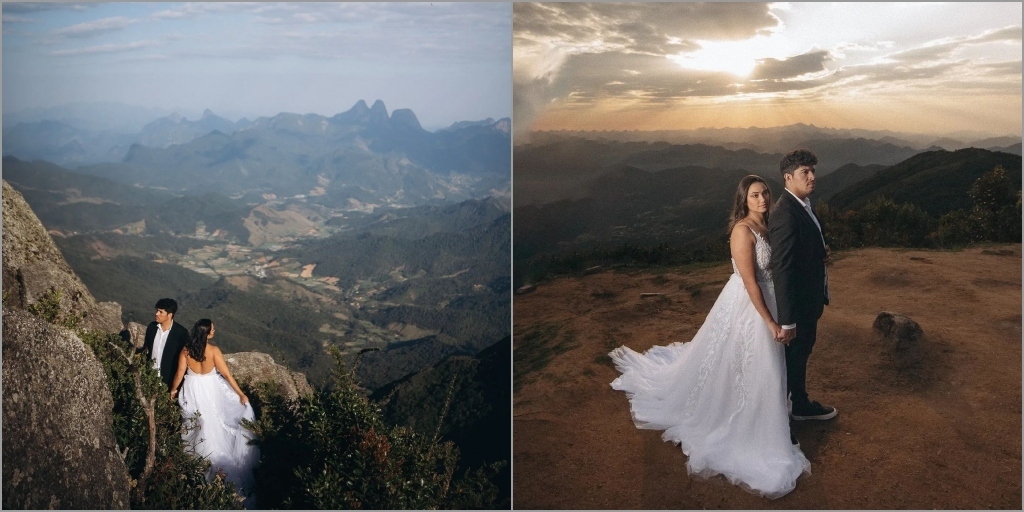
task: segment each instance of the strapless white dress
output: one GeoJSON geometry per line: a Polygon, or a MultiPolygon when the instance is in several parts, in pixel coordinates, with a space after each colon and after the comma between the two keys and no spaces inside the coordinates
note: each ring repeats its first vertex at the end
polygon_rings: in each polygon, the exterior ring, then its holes
{"type": "MultiPolygon", "coordinates": [[[[609,354],[622,375],[610,384],[614,389],[626,392],[629,398],[634,422],[638,428],[664,430],[663,439],[680,445],[688,458],[687,467],[690,474],[705,477],[721,474],[734,484],[769,498],[777,498],[793,490],[800,475],[810,471],[810,464],[798,447],[791,444],[786,392],[786,371],[783,345],[775,341],[770,331],[754,307],[733,262],[734,272],[692,341],[653,347],[642,355],[622,345],[609,354]]],[[[769,311],[777,317],[776,301],[769,268],[771,251],[767,242],[755,233],[756,276],[769,311]]]]}
{"type": "Polygon", "coordinates": [[[211,481],[218,471],[223,472],[229,481],[234,482],[241,495],[246,498],[246,507],[253,505],[254,469],[259,459],[259,449],[247,442],[255,436],[240,424],[241,420],[254,420],[254,412],[250,404],[241,404],[238,396],[216,368],[205,374],[200,374],[188,369],[178,398],[186,428],[183,437],[187,447],[212,462],[206,479],[211,481]]]}

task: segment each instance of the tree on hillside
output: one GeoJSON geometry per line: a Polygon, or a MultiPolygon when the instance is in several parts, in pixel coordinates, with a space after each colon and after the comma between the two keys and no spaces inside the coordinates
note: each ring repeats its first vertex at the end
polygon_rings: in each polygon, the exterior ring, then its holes
{"type": "Polygon", "coordinates": [[[977,242],[1021,242],[1021,194],[1017,184],[1011,179],[1003,166],[998,165],[977,179],[966,193],[971,205],[970,209],[959,209],[946,212],[937,221],[920,208],[910,203],[900,204],[886,197],[879,197],[858,210],[841,211],[827,204],[817,206],[817,214],[823,223],[833,248],[838,249],[868,246],[941,247],[955,247],[977,242]]]}
{"type": "Polygon", "coordinates": [[[955,210],[943,216],[939,222],[939,228],[933,236],[941,245],[962,245],[973,242],[991,241],[996,242],[1021,242],[1021,192],[1002,166],[997,166],[975,181],[968,193],[972,205],[969,210],[955,210]]]}

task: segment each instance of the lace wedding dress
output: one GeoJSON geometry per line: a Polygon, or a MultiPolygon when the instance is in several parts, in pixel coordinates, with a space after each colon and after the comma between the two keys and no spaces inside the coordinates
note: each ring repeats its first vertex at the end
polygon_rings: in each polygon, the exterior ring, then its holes
{"type": "Polygon", "coordinates": [[[239,424],[242,419],[254,421],[254,412],[250,404],[241,405],[238,396],[215,368],[203,375],[188,369],[178,398],[186,428],[183,437],[187,447],[212,462],[206,480],[211,480],[218,471],[224,473],[244,498],[246,508],[254,505],[252,492],[254,481],[253,470],[259,458],[258,447],[246,444],[254,435],[239,424]]]}
{"type": "MultiPolygon", "coordinates": [[[[688,458],[687,467],[690,474],[706,477],[721,474],[734,484],[767,497],[777,498],[793,490],[800,474],[810,471],[810,464],[798,447],[791,444],[787,406],[784,346],[776,341],[752,304],[733,261],[734,272],[720,294],[704,323],[690,342],[655,346],[642,355],[622,345],[609,354],[622,375],[610,384],[614,389],[626,392],[629,398],[634,422],[638,428],[664,430],[663,439],[679,444],[688,458]]],[[[767,242],[755,233],[756,277],[769,311],[776,313],[776,303],[769,267],[771,250],[767,242]]]]}

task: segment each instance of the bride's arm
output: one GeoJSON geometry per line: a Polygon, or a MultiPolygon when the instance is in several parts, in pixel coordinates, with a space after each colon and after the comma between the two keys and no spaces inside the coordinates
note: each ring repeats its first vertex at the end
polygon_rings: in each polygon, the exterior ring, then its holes
{"type": "Polygon", "coordinates": [[[170,395],[173,400],[176,396],[178,388],[181,383],[187,367],[187,362],[186,355],[187,349],[183,349],[179,352],[177,370],[172,382],[170,395]]]}
{"type": "Polygon", "coordinates": [[[773,336],[778,337],[782,328],[774,319],[769,311],[763,296],[761,289],[756,280],[756,268],[755,239],[753,234],[747,226],[737,225],[733,229],[730,238],[730,249],[731,255],[734,260],[747,293],[756,310],[768,326],[773,336]]]}
{"type": "Polygon", "coordinates": [[[218,371],[227,381],[231,387],[239,396],[241,404],[245,404],[248,402],[248,398],[240,388],[232,376],[226,362],[223,357],[222,353],[218,347],[213,347],[213,357],[215,366],[218,371]]]}

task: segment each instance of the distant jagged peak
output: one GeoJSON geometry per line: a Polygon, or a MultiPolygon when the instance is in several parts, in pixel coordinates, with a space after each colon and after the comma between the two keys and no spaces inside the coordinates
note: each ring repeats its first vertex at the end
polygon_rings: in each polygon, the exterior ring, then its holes
{"type": "Polygon", "coordinates": [[[397,109],[392,112],[391,119],[392,127],[403,129],[411,129],[417,131],[422,131],[422,127],[415,114],[412,110],[407,108],[405,109],[397,109]]]}
{"type": "Polygon", "coordinates": [[[186,120],[184,116],[183,116],[177,112],[174,112],[169,115],[168,115],[166,119],[167,119],[174,123],[181,123],[181,122],[186,120]]]}
{"type": "Polygon", "coordinates": [[[361,114],[369,112],[370,109],[365,100],[359,99],[355,104],[347,113],[356,113],[361,114]]]}
{"type": "Polygon", "coordinates": [[[511,134],[511,119],[507,117],[498,120],[491,126],[496,130],[502,132],[506,134],[511,134]]]}
{"type": "Polygon", "coordinates": [[[201,119],[206,119],[214,117],[219,117],[214,114],[209,108],[205,109],[204,110],[201,119]]]}
{"type": "Polygon", "coordinates": [[[387,119],[388,117],[387,109],[383,101],[378,98],[373,104],[370,109],[371,118],[374,119],[384,118],[387,119]]]}

